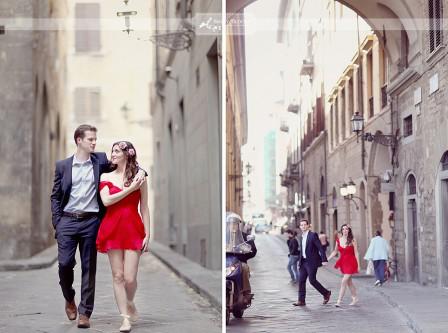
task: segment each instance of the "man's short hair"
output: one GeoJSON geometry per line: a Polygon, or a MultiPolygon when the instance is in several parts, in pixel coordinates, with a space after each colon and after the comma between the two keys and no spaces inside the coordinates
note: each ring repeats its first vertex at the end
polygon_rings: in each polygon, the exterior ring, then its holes
{"type": "Polygon", "coordinates": [[[306,219],[301,219],[299,223],[304,222],[306,222],[307,225],[310,225],[310,222],[306,219]]]}
{"type": "Polygon", "coordinates": [[[85,132],[88,131],[90,131],[97,132],[97,131],[96,127],[87,124],[83,124],[79,126],[78,126],[75,131],[74,134],[74,140],[76,145],[77,143],[77,138],[81,138],[82,140],[85,136],[85,132]]]}

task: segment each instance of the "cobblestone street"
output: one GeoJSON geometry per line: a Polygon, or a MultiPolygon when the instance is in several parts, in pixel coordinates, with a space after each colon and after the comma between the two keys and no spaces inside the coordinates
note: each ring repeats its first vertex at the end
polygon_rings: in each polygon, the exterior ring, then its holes
{"type": "MultiPolygon", "coordinates": [[[[47,269],[27,271],[7,272],[0,272],[1,287],[0,292],[0,332],[19,333],[44,332],[118,332],[121,321],[113,295],[111,273],[106,255],[98,255],[98,264],[95,308],[91,320],[91,328],[87,330],[77,329],[76,322],[70,322],[65,315],[63,297],[58,282],[57,264],[47,269]]],[[[133,327],[132,332],[205,332],[221,332],[221,314],[206,301],[190,288],[152,255],[143,255],[139,270],[138,280],[139,284],[135,301],[140,314],[140,319],[133,327]]],[[[75,269],[75,278],[76,302],[79,302],[80,278],[80,262],[77,258],[78,263],[75,269]]]]}
{"type": "MultiPolygon", "coordinates": [[[[389,305],[373,288],[355,279],[354,282],[358,290],[360,300],[357,306],[352,307],[348,305],[350,301],[350,294],[346,293],[342,308],[334,307],[337,297],[340,280],[338,276],[326,269],[321,268],[318,272],[318,279],[324,286],[332,291],[332,296],[328,305],[322,305],[322,297],[308,282],[307,289],[306,307],[295,307],[291,304],[297,300],[297,286],[289,284],[290,277],[286,269],[287,261],[287,249],[286,242],[279,235],[267,235],[257,234],[255,241],[258,251],[257,256],[249,262],[252,273],[251,281],[252,291],[256,295],[251,307],[246,310],[242,319],[232,318],[227,329],[228,333],[257,332],[326,332],[330,331],[384,333],[388,332],[403,333],[412,331],[407,325],[406,319],[394,308],[389,305]]],[[[333,266],[335,261],[331,261],[329,265],[333,266]]]]}

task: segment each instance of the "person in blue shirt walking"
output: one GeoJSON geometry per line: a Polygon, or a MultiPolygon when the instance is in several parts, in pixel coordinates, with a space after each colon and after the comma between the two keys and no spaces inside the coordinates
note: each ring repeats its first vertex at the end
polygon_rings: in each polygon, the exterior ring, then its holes
{"type": "Polygon", "coordinates": [[[376,286],[381,286],[385,281],[385,271],[389,254],[389,247],[388,243],[382,236],[382,232],[379,230],[376,231],[376,237],[372,238],[367,251],[364,257],[365,260],[373,260],[374,269],[376,280],[374,284],[376,286]]]}

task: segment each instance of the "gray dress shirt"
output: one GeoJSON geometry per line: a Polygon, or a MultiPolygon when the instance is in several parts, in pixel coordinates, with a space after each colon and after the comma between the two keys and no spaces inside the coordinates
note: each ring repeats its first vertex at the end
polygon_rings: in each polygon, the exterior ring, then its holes
{"type": "Polygon", "coordinates": [[[306,259],[306,253],[305,248],[306,250],[306,245],[307,237],[309,233],[309,231],[306,231],[306,232],[302,234],[302,257],[306,259]]]}
{"type": "Polygon", "coordinates": [[[90,158],[84,162],[77,161],[76,156],[73,156],[72,173],[72,185],[69,199],[67,204],[64,209],[65,212],[77,213],[84,212],[99,212],[99,205],[98,205],[96,189],[92,162],[90,158]]]}

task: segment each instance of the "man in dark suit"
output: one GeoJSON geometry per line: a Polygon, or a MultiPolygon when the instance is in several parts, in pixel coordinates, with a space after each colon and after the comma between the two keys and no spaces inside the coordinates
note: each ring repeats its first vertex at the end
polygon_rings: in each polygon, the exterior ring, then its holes
{"type": "MultiPolygon", "coordinates": [[[[96,238],[101,218],[104,214],[105,210],[98,190],[101,173],[110,171],[109,163],[105,153],[94,153],[96,142],[96,128],[89,125],[81,125],[75,130],[74,137],[77,148],[74,155],[66,159],[56,162],[54,184],[51,196],[52,224],[56,231],[55,235],[58,245],[59,281],[65,301],[65,309],[67,316],[70,320],[75,320],[79,311],[78,328],[90,328],[90,323],[89,319],[92,313],[94,305],[96,265],[97,254],[96,247],[96,238]],[[75,292],[73,288],[75,259],[75,255],[78,244],[80,253],[82,274],[81,287],[81,299],[78,309],[74,300],[75,292]]],[[[141,170],[136,177],[144,177],[141,170]]]]}
{"type": "Polygon", "coordinates": [[[306,305],[305,301],[306,293],[306,280],[309,279],[310,284],[320,293],[321,293],[324,299],[322,304],[327,304],[331,296],[331,292],[322,286],[316,279],[317,271],[319,267],[328,263],[325,252],[317,234],[309,230],[310,226],[309,221],[305,219],[300,221],[300,228],[302,233],[298,240],[300,253],[298,264],[299,264],[299,279],[298,298],[298,302],[292,304],[295,306],[302,306],[306,305]]]}

